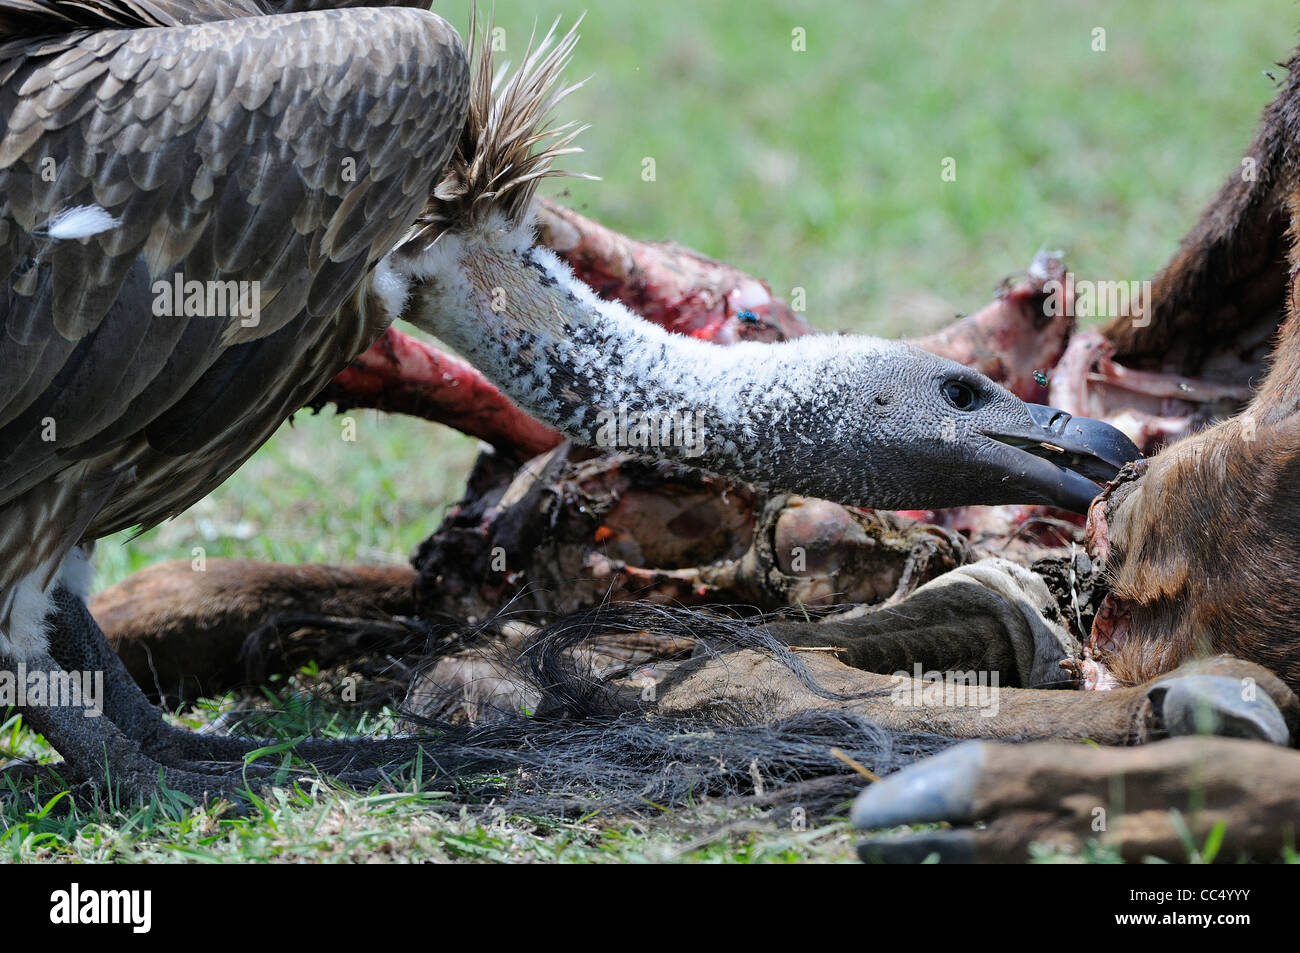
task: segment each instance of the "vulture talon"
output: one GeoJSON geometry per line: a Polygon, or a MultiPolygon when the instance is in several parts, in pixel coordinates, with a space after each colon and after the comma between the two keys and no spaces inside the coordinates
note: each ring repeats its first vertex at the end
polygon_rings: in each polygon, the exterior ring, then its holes
{"type": "MultiPolygon", "coordinates": [[[[130,801],[146,800],[150,797],[178,793],[196,802],[224,799],[236,805],[247,804],[251,781],[240,770],[211,774],[167,766],[145,754],[137,743],[106,718],[87,717],[84,708],[72,705],[42,704],[21,707],[27,726],[49,739],[56,739],[61,753],[74,770],[86,773],[120,797],[130,801]]],[[[27,662],[43,665],[46,671],[60,671],[53,658],[37,656],[27,662]]],[[[0,670],[14,672],[13,662],[0,662],[0,670]]]]}

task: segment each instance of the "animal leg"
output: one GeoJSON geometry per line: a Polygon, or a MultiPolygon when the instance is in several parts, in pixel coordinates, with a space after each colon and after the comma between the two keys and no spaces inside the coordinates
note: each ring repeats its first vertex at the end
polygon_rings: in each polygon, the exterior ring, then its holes
{"type": "Polygon", "coordinates": [[[996,672],[1001,686],[1043,687],[1064,682],[1060,664],[1077,653],[1078,645],[1063,624],[1054,598],[1041,578],[1008,560],[989,559],[951,571],[919,588],[909,598],[846,621],[827,620],[819,623],[789,621],[770,624],[771,634],[793,646],[843,649],[836,655],[852,667],[883,674],[958,671],[996,672]]]}
{"type": "Polygon", "coordinates": [[[982,741],[968,742],[905,769],[868,788],[854,805],[853,821],[860,830],[939,821],[949,822],[953,828],[918,834],[872,836],[859,846],[860,856],[870,862],[919,862],[934,854],[944,862],[1023,862],[1031,857],[1035,843],[1057,852],[1080,855],[1093,843],[1116,851],[1127,862],[1153,857],[1186,862],[1192,851],[1204,849],[1217,825],[1223,824],[1223,841],[1215,853],[1201,859],[1234,862],[1245,856],[1272,861],[1297,838],[1294,793],[1300,781],[1300,752],[1246,739],[1183,737],[1132,748],[1104,748],[1055,742],[1008,745],[982,741]]]}
{"type": "MultiPolygon", "coordinates": [[[[722,700],[739,708],[761,705],[767,717],[776,718],[828,708],[850,708],[889,730],[935,732],[956,739],[1087,740],[1104,745],[1133,745],[1163,738],[1172,732],[1216,725],[1203,715],[1185,715],[1226,696],[1220,681],[1190,684],[1176,696],[1160,690],[1168,680],[1101,693],[964,685],[945,690],[944,683],[861,672],[821,653],[801,654],[802,676],[769,654],[747,649],[684,661],[658,685],[656,709],[664,713],[704,709],[722,700]]],[[[1300,702],[1286,685],[1262,667],[1229,656],[1195,662],[1170,677],[1211,676],[1235,679],[1239,697],[1220,717],[1226,731],[1258,738],[1280,738],[1279,719],[1291,735],[1300,735],[1300,702]]]]}
{"type": "MultiPolygon", "coordinates": [[[[307,615],[391,622],[393,617],[418,614],[412,592],[415,574],[405,565],[279,564],[254,560],[210,558],[202,571],[195,571],[188,559],[155,564],[100,592],[90,601],[91,612],[130,674],[152,699],[161,696],[165,706],[221,693],[249,681],[243,655],[247,637],[270,620],[281,617],[307,615]]],[[[294,659],[264,658],[265,675],[293,671],[294,659]]],[[[310,656],[326,668],[333,660],[318,644],[310,656]]],[[[340,639],[339,652],[364,652],[369,645],[347,647],[340,639]]]]}
{"type": "Polygon", "coordinates": [[[855,826],[867,830],[919,823],[950,822],[955,829],[917,835],[871,837],[859,849],[868,861],[917,862],[934,853],[945,861],[1024,861],[1035,842],[1076,855],[1092,841],[1117,850],[1126,861],[1152,856],[1173,860],[1188,860],[1187,831],[1199,847],[1217,824],[1227,825],[1219,860],[1234,860],[1245,853],[1267,860],[1295,838],[1294,784],[1300,781],[1300,754],[1287,748],[1300,724],[1300,701],[1276,679],[1255,680],[1262,670],[1236,659],[1222,657],[1194,662],[1144,687],[1149,736],[1184,736],[1126,749],[1050,743],[1007,746],[983,742],[964,744],[897,773],[863,791],[852,810],[855,826]],[[986,821],[982,830],[964,826],[986,821]],[[1229,737],[1193,737],[1210,733],[1229,737]]]}

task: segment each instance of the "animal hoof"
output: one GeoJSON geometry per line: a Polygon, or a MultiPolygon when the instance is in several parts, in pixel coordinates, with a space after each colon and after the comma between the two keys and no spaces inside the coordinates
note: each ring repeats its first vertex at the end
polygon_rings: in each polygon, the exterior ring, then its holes
{"type": "Polygon", "coordinates": [[[907,824],[946,821],[959,822],[973,820],[975,784],[984,766],[986,751],[983,743],[974,742],[960,745],[904,769],[870,786],[859,795],[852,808],[851,819],[857,829],[871,829],[907,824]]]}
{"type": "Polygon", "coordinates": [[[1290,732],[1283,715],[1268,694],[1252,683],[1228,676],[1203,674],[1168,678],[1155,683],[1148,692],[1148,697],[1160,715],[1166,729],[1171,736],[1203,734],[1261,740],[1285,746],[1290,744],[1290,732]]]}
{"type": "Polygon", "coordinates": [[[940,831],[929,834],[874,838],[858,844],[859,858],[866,863],[911,864],[923,863],[933,859],[946,864],[968,864],[977,862],[975,845],[969,833],[962,831],[940,831]]]}

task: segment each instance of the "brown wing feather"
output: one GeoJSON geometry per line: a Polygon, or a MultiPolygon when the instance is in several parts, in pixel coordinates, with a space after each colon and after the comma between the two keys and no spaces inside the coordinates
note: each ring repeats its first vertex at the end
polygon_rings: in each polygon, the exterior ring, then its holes
{"type": "MultiPolygon", "coordinates": [[[[0,272],[10,276],[0,304],[0,594],[33,565],[77,540],[58,530],[83,525],[91,535],[171,516],[212,489],[379,330],[352,295],[367,271],[408,229],[461,129],[468,91],[468,68],[458,36],[442,20],[416,9],[355,9],[252,18],[167,28],[110,29],[31,41],[0,63],[0,112],[9,120],[0,142],[0,272]],[[151,283],[180,273],[185,280],[258,282],[260,318],[153,315],[151,283]],[[41,231],[61,211],[94,203],[118,219],[119,226],[89,238],[53,241],[41,231]]],[[[112,7],[184,23],[194,4],[118,0],[112,7]]],[[[72,7],[66,3],[0,0],[0,26],[20,7],[72,7]]]]}
{"type": "MultiPolygon", "coordinates": [[[[273,9],[255,0],[0,0],[0,41],[6,37],[64,33],[77,28],[97,29],[124,27],[178,26],[258,15],[273,9]]],[[[346,4],[323,3],[313,6],[306,0],[301,6],[295,0],[273,5],[276,13],[346,4]]]]}
{"type": "Polygon", "coordinates": [[[427,0],[0,0],[0,38],[10,35],[34,35],[38,33],[63,33],[76,28],[99,29],[117,27],[179,26],[233,19],[237,17],[355,7],[410,7],[428,9],[427,0]]]}

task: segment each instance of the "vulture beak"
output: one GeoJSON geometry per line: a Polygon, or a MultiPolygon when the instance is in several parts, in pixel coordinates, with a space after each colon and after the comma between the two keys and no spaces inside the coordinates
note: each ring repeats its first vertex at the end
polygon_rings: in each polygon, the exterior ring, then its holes
{"type": "Polygon", "coordinates": [[[1129,438],[1115,427],[1091,418],[1075,417],[1064,411],[1044,405],[1025,404],[1029,420],[1024,428],[1000,428],[997,432],[984,431],[984,436],[1008,448],[998,456],[1006,472],[1006,482],[1042,498],[1042,502],[1078,513],[1086,513],[1092,500],[1125,464],[1141,457],[1141,453],[1129,438]]]}

